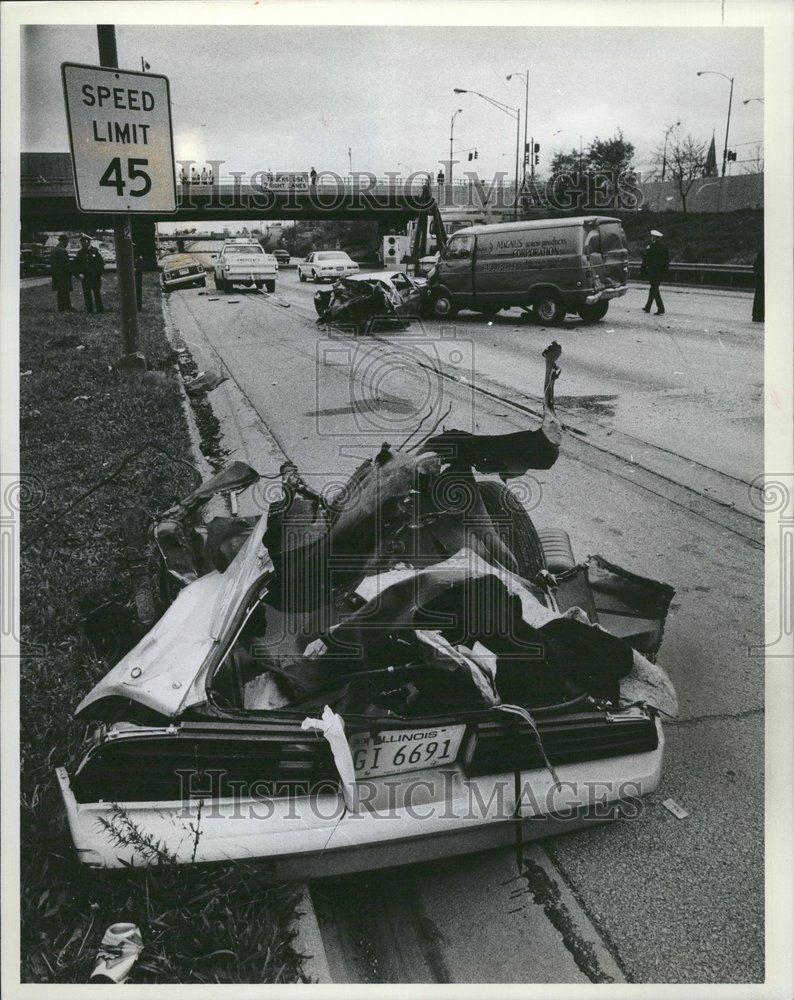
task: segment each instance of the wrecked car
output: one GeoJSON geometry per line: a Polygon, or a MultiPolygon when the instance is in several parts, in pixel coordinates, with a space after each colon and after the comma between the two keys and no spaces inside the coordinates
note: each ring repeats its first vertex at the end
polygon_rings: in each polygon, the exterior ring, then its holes
{"type": "Polygon", "coordinates": [[[260,859],[266,874],[278,879],[316,877],[412,862],[529,840],[612,818],[658,786],[664,745],[661,715],[677,712],[675,692],[663,669],[655,663],[673,590],[595,556],[577,562],[564,529],[537,529],[507,484],[530,469],[550,469],[558,458],[563,431],[553,409],[560,347],[546,348],[542,426],[506,435],[481,435],[435,426],[394,448],[386,443],[357,469],[343,489],[327,497],[309,487],[294,464],[283,464],[281,494],[261,516],[237,516],[239,491],[254,489],[259,474],[238,462],[202,485],[160,519],[153,535],[175,598],[148,634],[113,667],[76,708],[88,728],[86,743],[57,774],[79,860],[98,867],[260,859]],[[231,512],[208,520],[201,514],[216,494],[232,497],[231,512]]]}
{"type": "Polygon", "coordinates": [[[315,307],[318,314],[318,322],[350,327],[355,333],[369,333],[377,325],[390,326],[422,315],[427,297],[427,282],[423,279],[415,278],[402,271],[385,271],[348,276],[337,281],[332,288],[318,291],[314,297],[315,307]]]}

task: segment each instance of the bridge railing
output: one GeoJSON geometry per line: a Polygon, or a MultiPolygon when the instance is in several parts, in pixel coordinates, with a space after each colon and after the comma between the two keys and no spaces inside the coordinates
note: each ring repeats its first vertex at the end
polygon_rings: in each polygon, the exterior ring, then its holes
{"type": "MultiPolygon", "coordinates": [[[[317,183],[287,187],[269,186],[261,183],[256,175],[222,175],[210,182],[192,181],[180,182],[177,177],[177,190],[180,200],[193,195],[201,196],[211,193],[220,195],[245,192],[262,193],[269,191],[276,193],[316,194],[319,198],[347,193],[369,194],[386,196],[397,195],[418,197],[428,193],[440,204],[457,207],[511,204],[515,199],[515,183],[501,180],[484,181],[481,186],[467,180],[441,184],[433,183],[428,187],[422,177],[404,177],[398,174],[377,177],[363,176],[318,177],[317,183]]],[[[67,197],[74,195],[74,180],[70,177],[22,178],[22,196],[67,197]]]]}

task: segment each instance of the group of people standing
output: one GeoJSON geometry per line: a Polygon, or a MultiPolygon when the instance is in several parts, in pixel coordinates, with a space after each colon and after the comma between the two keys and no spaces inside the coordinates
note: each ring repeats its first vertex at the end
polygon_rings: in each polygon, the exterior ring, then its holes
{"type": "Polygon", "coordinates": [[[83,235],[80,240],[80,249],[74,258],[70,258],[67,249],[69,238],[63,233],[58,239],[58,244],[52,251],[50,261],[51,265],[52,287],[57,297],[57,307],[59,312],[75,311],[71,302],[72,280],[74,276],[80,277],[86,309],[90,313],[104,311],[101,293],[102,274],[105,267],[104,261],[97,247],[93,246],[89,238],[83,235]]]}
{"type": "Polygon", "coordinates": [[[204,167],[200,173],[192,166],[189,177],[185,170],[184,166],[180,166],[179,181],[181,185],[212,185],[214,182],[214,176],[212,168],[204,167]]]}

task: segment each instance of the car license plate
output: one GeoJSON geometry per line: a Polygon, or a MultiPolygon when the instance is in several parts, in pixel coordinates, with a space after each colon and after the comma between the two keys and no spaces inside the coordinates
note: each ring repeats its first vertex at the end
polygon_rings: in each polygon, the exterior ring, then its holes
{"type": "Polygon", "coordinates": [[[178,274],[181,275],[186,275],[190,273],[190,268],[188,267],[186,268],[180,268],[178,274]]]}
{"type": "Polygon", "coordinates": [[[413,771],[452,763],[456,758],[465,730],[465,724],[409,730],[383,730],[374,737],[368,733],[355,734],[349,739],[356,775],[360,778],[413,771]]]}

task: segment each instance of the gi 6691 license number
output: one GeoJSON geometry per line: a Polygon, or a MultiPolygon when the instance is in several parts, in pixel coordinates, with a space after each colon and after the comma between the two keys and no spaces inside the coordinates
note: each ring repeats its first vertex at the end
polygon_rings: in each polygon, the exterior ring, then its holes
{"type": "Polygon", "coordinates": [[[452,763],[456,758],[465,730],[464,724],[411,730],[388,730],[379,732],[376,739],[369,733],[352,734],[349,741],[357,777],[368,777],[413,771],[452,763]]]}

